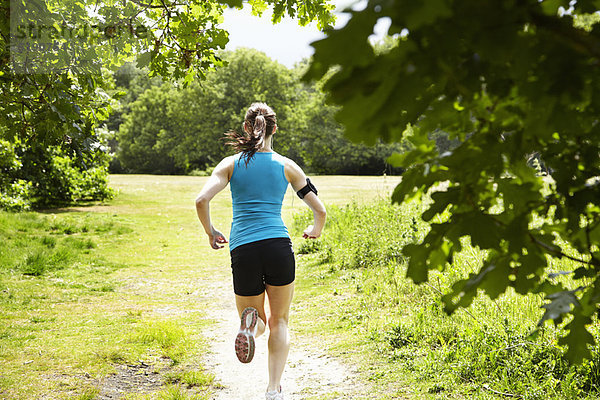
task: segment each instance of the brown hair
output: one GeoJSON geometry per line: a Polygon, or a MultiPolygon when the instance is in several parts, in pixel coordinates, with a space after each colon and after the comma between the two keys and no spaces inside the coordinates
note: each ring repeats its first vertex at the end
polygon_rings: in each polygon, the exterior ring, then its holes
{"type": "Polygon", "coordinates": [[[245,119],[242,125],[242,133],[233,130],[225,133],[227,144],[236,150],[243,153],[241,158],[246,158],[246,165],[260,148],[264,142],[265,138],[273,134],[276,123],[276,117],[275,113],[269,106],[264,103],[257,102],[251,104],[245,115],[245,119]]]}

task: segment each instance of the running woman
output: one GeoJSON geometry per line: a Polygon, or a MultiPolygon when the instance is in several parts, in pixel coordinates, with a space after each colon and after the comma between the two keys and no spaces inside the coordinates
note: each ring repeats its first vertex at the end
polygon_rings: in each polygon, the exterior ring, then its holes
{"type": "Polygon", "coordinates": [[[295,162],[272,151],[273,136],[277,129],[276,116],[272,109],[264,103],[253,103],[247,111],[242,127],[244,133],[230,132],[226,134],[230,145],[239,152],[222,160],[216,167],[196,199],[197,213],[207,235],[211,248],[219,250],[229,243],[233,281],[237,309],[241,320],[241,326],[235,342],[235,350],[239,360],[246,363],[251,361],[254,354],[255,338],[264,333],[267,324],[269,328],[268,349],[268,363],[269,381],[266,392],[266,400],[282,400],[281,378],[285,367],[290,345],[288,329],[289,310],[293,295],[295,275],[295,258],[289,233],[281,218],[282,202],[289,183],[313,212],[314,222],[303,233],[304,239],[314,239],[320,237],[326,218],[326,208],[317,196],[317,190],[295,162]],[[231,189],[233,216],[229,242],[223,233],[214,228],[211,222],[209,204],[212,198],[229,184],[231,189]],[[265,292],[269,303],[270,314],[268,318],[265,314],[265,292]]]}

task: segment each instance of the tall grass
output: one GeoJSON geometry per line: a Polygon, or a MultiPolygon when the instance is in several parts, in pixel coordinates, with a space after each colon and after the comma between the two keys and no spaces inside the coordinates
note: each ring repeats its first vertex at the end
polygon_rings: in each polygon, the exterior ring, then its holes
{"type": "MultiPolygon", "coordinates": [[[[431,396],[459,394],[470,397],[508,396],[526,399],[571,398],[597,398],[600,394],[600,352],[594,347],[591,359],[580,365],[570,365],[564,357],[564,349],[557,344],[561,331],[550,325],[544,326],[536,337],[531,336],[542,313],[543,298],[539,295],[519,296],[511,290],[493,301],[481,293],[469,309],[462,309],[449,316],[442,310],[441,295],[449,290],[454,281],[478,270],[484,253],[464,242],[464,250],[444,272],[432,271],[428,284],[417,286],[406,278],[406,263],[401,253],[402,246],[421,240],[428,228],[418,217],[420,204],[391,205],[387,199],[365,204],[353,203],[343,207],[329,207],[325,235],[319,241],[302,241],[297,250],[306,268],[309,284],[336,288],[332,293],[321,292],[321,296],[338,299],[332,302],[321,301],[320,306],[333,307],[338,326],[327,321],[323,329],[350,328],[362,335],[367,348],[373,351],[385,366],[370,376],[384,384],[408,376],[422,385],[421,391],[431,396]]],[[[295,216],[295,230],[301,230],[311,219],[309,212],[295,216]]],[[[319,295],[306,301],[317,302],[319,295]]]]}

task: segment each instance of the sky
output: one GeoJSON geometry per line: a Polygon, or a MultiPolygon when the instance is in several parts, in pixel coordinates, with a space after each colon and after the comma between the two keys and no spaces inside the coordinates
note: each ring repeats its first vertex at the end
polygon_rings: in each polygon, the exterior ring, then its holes
{"type": "MultiPolygon", "coordinates": [[[[313,54],[313,50],[309,43],[325,37],[316,27],[316,22],[303,27],[299,25],[297,21],[287,17],[274,26],[271,22],[271,12],[266,12],[260,17],[251,16],[250,7],[246,4],[243,10],[227,9],[224,15],[224,23],[220,26],[229,32],[229,42],[226,49],[233,50],[239,47],[245,47],[254,48],[263,52],[273,59],[290,68],[303,59],[309,57],[313,54]]],[[[353,4],[355,8],[364,6],[365,2],[361,2],[350,0],[332,0],[336,7],[336,13],[338,17],[336,23],[336,28],[342,27],[348,20],[349,15],[340,11],[353,4]]],[[[386,28],[385,23],[376,25],[376,36],[382,36],[386,28]]]]}

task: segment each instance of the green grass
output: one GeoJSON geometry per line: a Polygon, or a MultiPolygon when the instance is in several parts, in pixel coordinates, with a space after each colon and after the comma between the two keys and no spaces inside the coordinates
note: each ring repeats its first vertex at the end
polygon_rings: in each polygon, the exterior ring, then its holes
{"type": "MultiPolygon", "coordinates": [[[[228,251],[214,252],[209,246],[195,214],[194,199],[207,178],[131,175],[111,176],[111,186],[119,191],[118,197],[106,204],[18,214],[0,213],[0,376],[0,397],[14,399],[44,398],[50,392],[55,399],[88,399],[97,397],[102,388],[102,381],[116,372],[119,365],[150,365],[164,377],[166,386],[149,393],[127,393],[124,398],[165,399],[188,398],[210,398],[210,393],[220,384],[199,362],[207,349],[202,334],[211,324],[204,313],[214,299],[202,292],[208,277],[226,282],[230,280],[228,251]]],[[[354,199],[360,201],[379,195],[388,195],[398,178],[358,177],[314,177],[327,204],[343,204],[354,199]]],[[[231,201],[229,191],[224,191],[211,204],[212,221],[226,233],[231,222],[231,201]]],[[[283,213],[288,226],[292,224],[294,214],[307,208],[290,189],[285,198],[283,213]]]]}
{"type": "MultiPolygon", "coordinates": [[[[442,311],[441,294],[449,290],[453,281],[479,269],[482,253],[465,242],[465,249],[445,272],[432,272],[428,284],[417,286],[406,278],[406,264],[399,250],[406,244],[420,241],[427,228],[416,216],[421,205],[409,203],[397,206],[385,200],[330,208],[325,236],[315,242],[303,242],[297,252],[302,254],[294,313],[299,320],[297,330],[303,335],[318,337],[321,343],[326,342],[330,350],[354,363],[358,360],[365,379],[373,382],[380,391],[379,398],[415,397],[422,398],[494,398],[500,393],[525,399],[549,399],[599,398],[600,354],[596,347],[592,359],[579,366],[570,366],[563,356],[564,351],[557,343],[559,331],[547,324],[536,339],[529,337],[542,313],[543,299],[538,295],[520,296],[511,291],[493,301],[481,294],[467,310],[461,309],[449,317],[442,311]]],[[[294,226],[298,233],[310,218],[310,213],[298,214],[294,226]]],[[[556,265],[557,269],[570,267],[566,265],[556,265]]]]}
{"type": "Polygon", "coordinates": [[[0,377],[0,398],[21,399],[43,398],[50,392],[55,399],[81,399],[96,398],[102,387],[102,381],[115,372],[118,365],[138,365],[141,361],[164,374],[173,373],[182,377],[168,389],[148,394],[149,398],[175,398],[178,389],[185,398],[205,398],[216,385],[213,377],[199,366],[199,357],[206,350],[202,332],[210,322],[205,319],[197,296],[190,296],[206,273],[194,266],[200,255],[186,251],[198,236],[193,213],[193,199],[197,186],[186,181],[182,189],[188,195],[172,198],[169,190],[161,192],[162,196],[149,196],[144,192],[157,189],[154,182],[136,187],[136,181],[154,177],[124,177],[122,194],[111,204],[46,211],[42,213],[0,213],[0,377]]]}
{"type": "MultiPolygon", "coordinates": [[[[108,313],[102,306],[103,296],[114,291],[119,285],[113,274],[126,266],[109,260],[94,250],[97,243],[106,243],[107,239],[98,237],[89,226],[104,226],[108,223],[121,227],[114,217],[87,214],[79,216],[47,215],[40,213],[26,213],[20,214],[0,213],[0,239],[3,244],[0,256],[0,353],[3,374],[0,383],[0,392],[8,398],[39,398],[43,392],[56,391],[58,398],[65,397],[92,398],[95,388],[91,388],[88,376],[105,374],[111,371],[111,364],[94,356],[103,341],[110,342],[121,328],[113,324],[120,322],[120,316],[108,313]]],[[[112,229],[105,233],[116,241],[127,240],[112,229]]]]}
{"type": "Polygon", "coordinates": [[[166,377],[166,381],[171,384],[175,384],[180,383],[189,387],[208,387],[216,385],[214,375],[203,370],[198,371],[190,370],[185,371],[181,371],[169,373],[166,377]]]}
{"type": "MultiPolygon", "coordinates": [[[[229,252],[210,250],[192,204],[207,177],[111,176],[111,185],[121,193],[108,204],[20,214],[0,213],[0,398],[21,399],[43,398],[86,399],[98,397],[103,381],[124,365],[150,365],[165,381],[151,392],[124,394],[124,399],[209,399],[220,383],[200,362],[208,347],[202,336],[212,326],[204,311],[214,306],[207,280],[230,283],[229,252]]],[[[328,223],[322,239],[307,242],[298,235],[310,221],[306,207],[290,189],[284,200],[283,216],[291,231],[298,259],[297,284],[290,322],[295,346],[312,346],[336,355],[359,371],[361,383],[373,398],[490,399],[501,398],[492,391],[518,395],[525,399],[561,399],[598,398],[599,356],[579,367],[571,367],[563,360],[556,330],[549,324],[537,339],[527,337],[541,315],[541,296],[522,297],[510,292],[493,301],[479,296],[470,308],[448,317],[442,310],[440,296],[455,279],[477,269],[483,253],[468,246],[445,273],[431,273],[429,284],[417,286],[405,278],[405,263],[400,250],[404,244],[420,240],[427,228],[416,216],[420,205],[390,206],[387,197],[398,179],[377,177],[313,177],[321,198],[329,208],[328,223]]],[[[213,224],[227,234],[231,221],[230,193],[224,190],[211,204],[213,224]]],[[[551,265],[557,270],[567,270],[570,266],[562,261],[551,265]]]]}
{"type": "Polygon", "coordinates": [[[124,400],[209,400],[211,398],[209,393],[191,394],[179,386],[175,385],[168,385],[157,392],[149,394],[128,394],[121,398],[124,400]]]}
{"type": "Polygon", "coordinates": [[[191,346],[188,332],[179,324],[171,320],[164,321],[153,321],[144,324],[135,335],[135,340],[145,344],[156,345],[160,350],[160,355],[171,360],[175,364],[179,364],[188,352],[191,346]]]}

